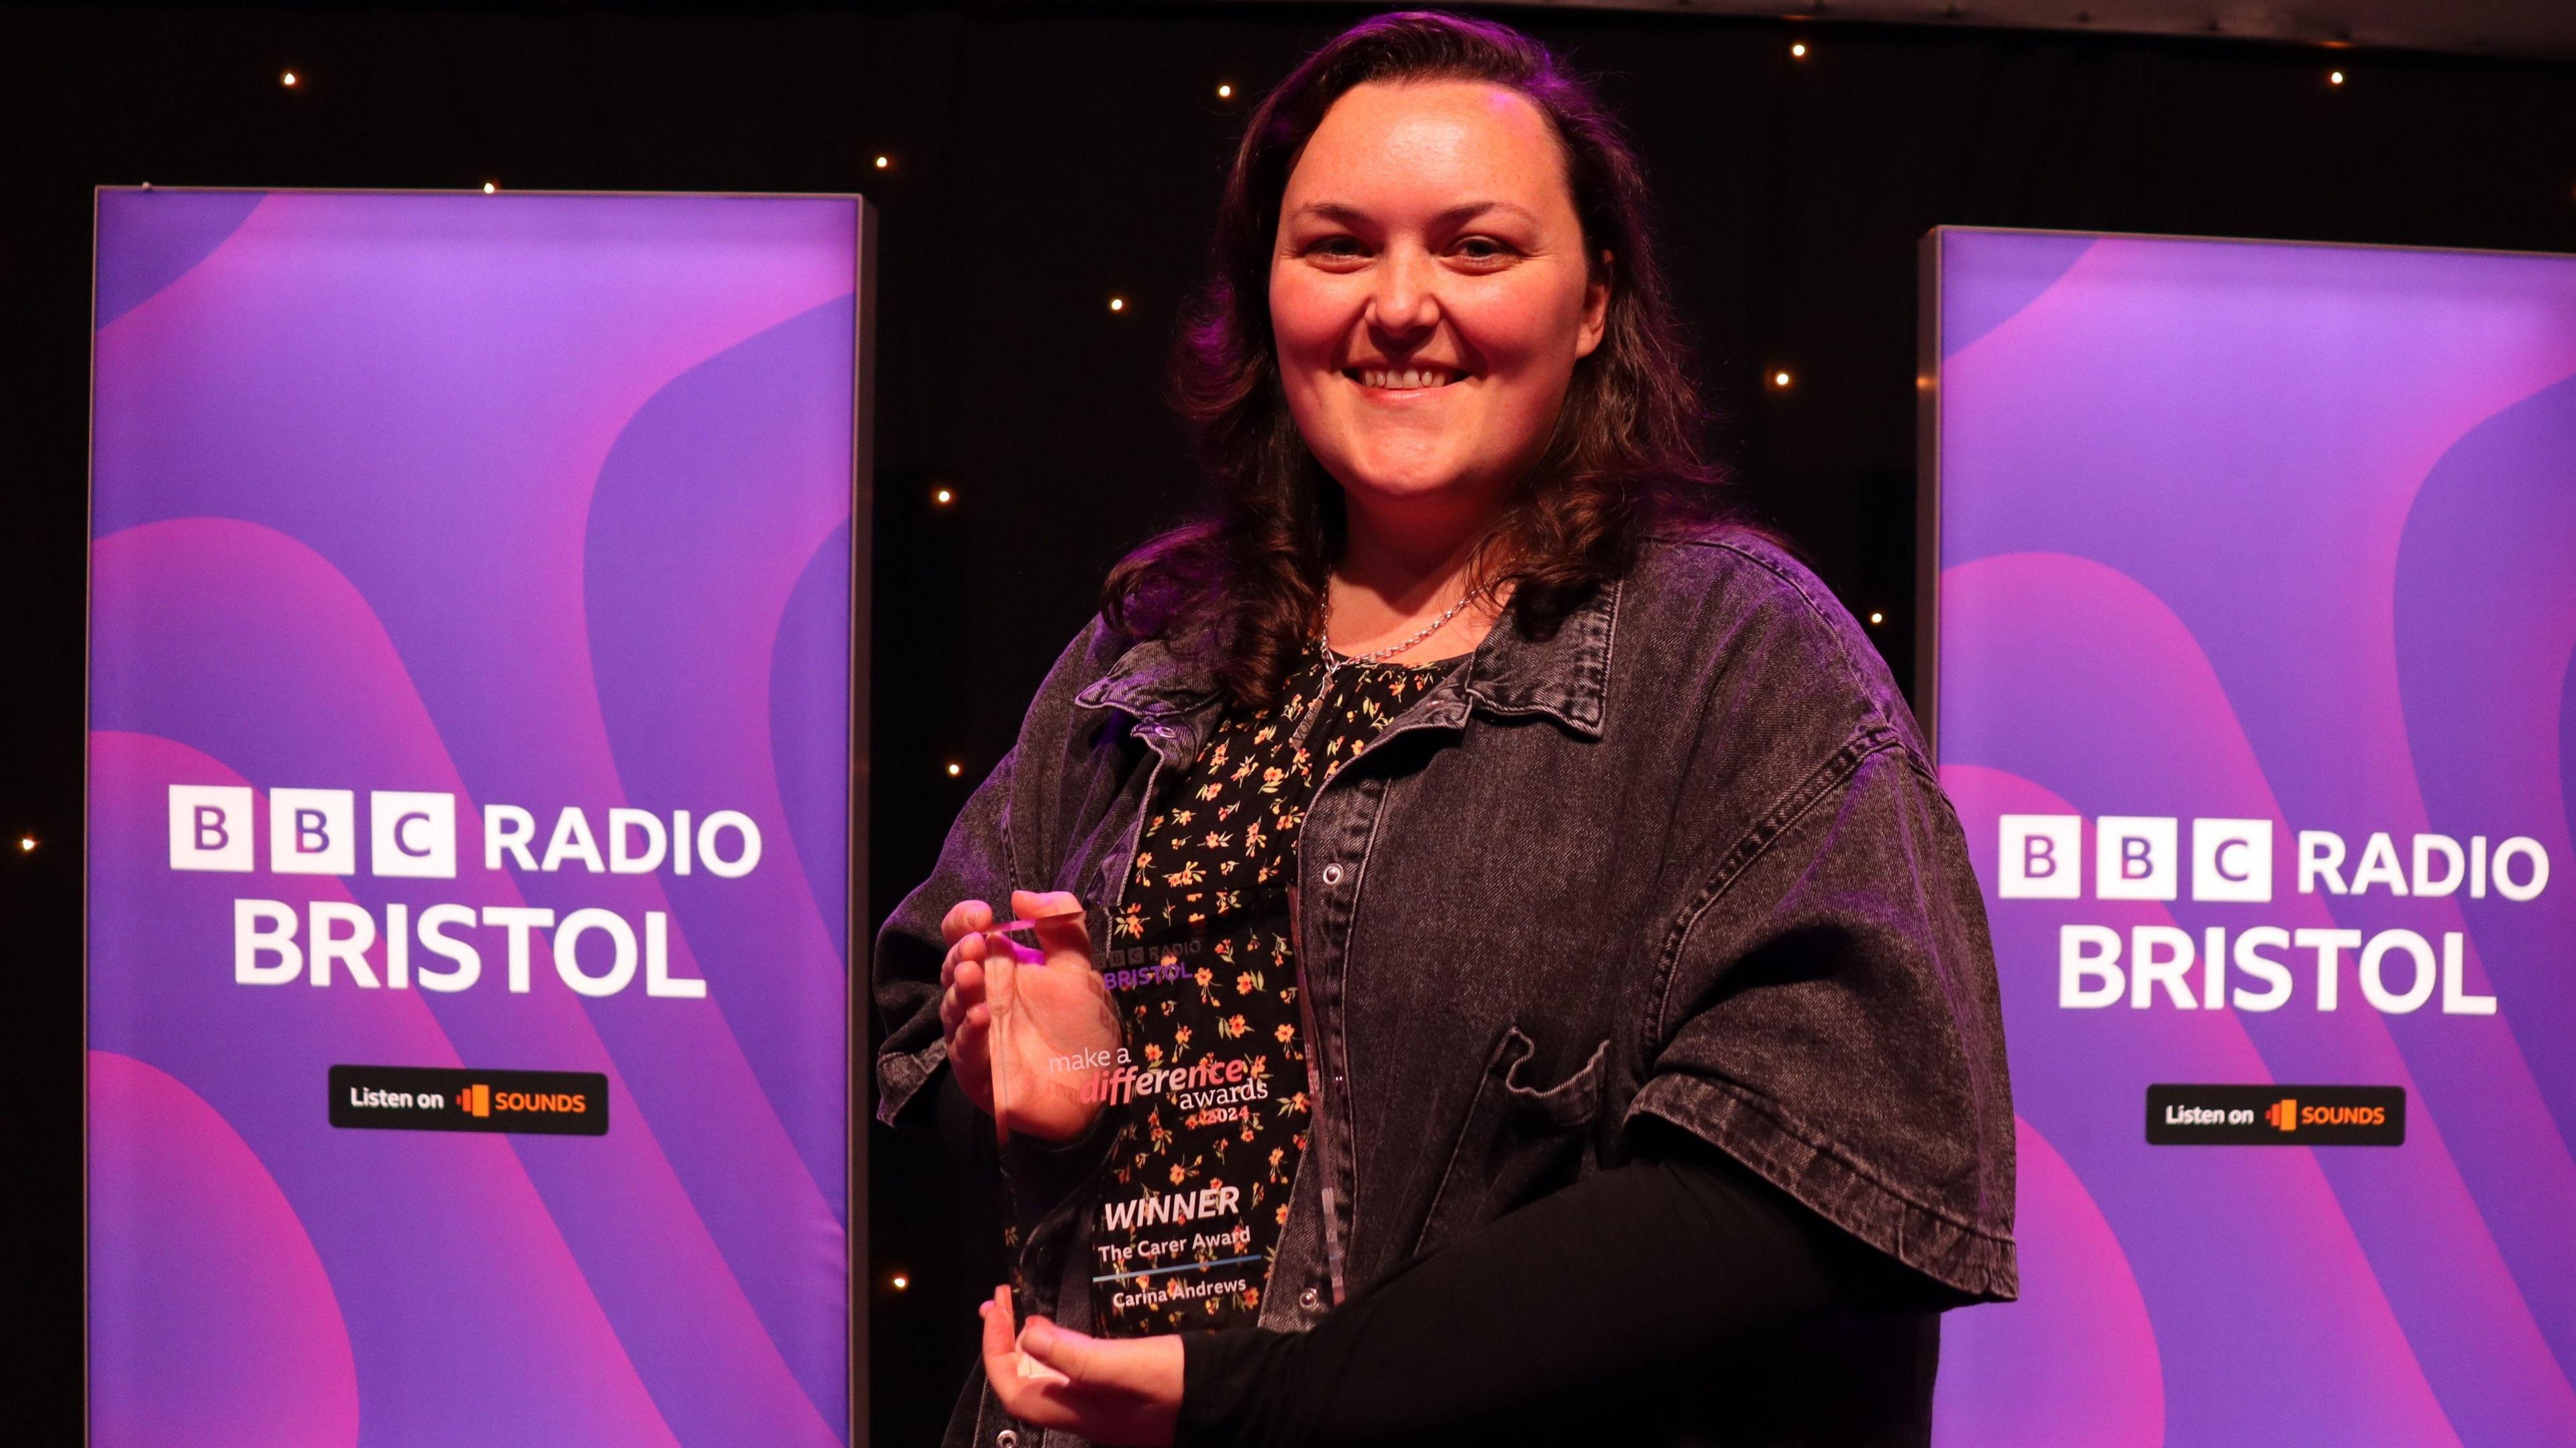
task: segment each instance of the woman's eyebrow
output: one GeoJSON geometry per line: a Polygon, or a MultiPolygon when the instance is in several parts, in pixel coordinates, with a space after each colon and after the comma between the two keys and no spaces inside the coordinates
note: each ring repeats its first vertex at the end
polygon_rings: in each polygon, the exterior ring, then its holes
{"type": "Polygon", "coordinates": [[[1477,200],[1459,204],[1441,211],[1436,219],[1444,225],[1460,225],[1492,212],[1507,213],[1524,221],[1535,224],[1538,219],[1535,213],[1518,204],[1500,200],[1477,200]]]}
{"type": "Polygon", "coordinates": [[[1359,208],[1345,203],[1330,201],[1317,201],[1303,204],[1290,214],[1292,218],[1312,217],[1346,225],[1358,225],[1368,220],[1367,214],[1359,208]]]}
{"type": "MultiPolygon", "coordinates": [[[[1528,208],[1507,201],[1481,199],[1464,202],[1444,209],[1433,218],[1436,224],[1443,227],[1460,225],[1492,212],[1507,213],[1533,224],[1539,219],[1528,208]]],[[[1327,200],[1304,203],[1291,214],[1293,218],[1312,217],[1344,225],[1360,225],[1372,219],[1366,211],[1347,203],[1327,200]]]]}

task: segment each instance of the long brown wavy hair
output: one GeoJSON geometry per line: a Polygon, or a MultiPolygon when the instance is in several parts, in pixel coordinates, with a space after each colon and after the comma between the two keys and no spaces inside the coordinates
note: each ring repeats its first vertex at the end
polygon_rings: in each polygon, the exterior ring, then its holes
{"type": "Polygon", "coordinates": [[[1531,38],[1505,26],[1433,11],[1371,17],[1331,40],[1265,96],[1251,115],[1218,206],[1212,275],[1186,319],[1172,363],[1174,402],[1193,426],[1215,496],[1207,516],[1145,543],[1109,573],[1102,608],[1112,627],[1202,657],[1226,695],[1251,707],[1267,706],[1319,624],[1327,578],[1344,536],[1343,494],[1300,439],[1282,385],[1267,300],[1271,259],[1287,179],[1304,146],[1338,98],[1364,83],[1465,79],[1506,87],[1525,97],[1553,124],[1595,280],[1610,279],[1604,340],[1576,366],[1549,444],[1491,521],[1475,550],[1470,584],[1511,589],[1510,624],[1530,637],[1547,637],[1575,607],[1630,568],[1649,529],[1670,522],[1713,523],[1729,514],[1718,496],[1725,476],[1702,452],[1705,415],[1652,241],[1648,191],[1637,158],[1592,87],[1531,38]]]}

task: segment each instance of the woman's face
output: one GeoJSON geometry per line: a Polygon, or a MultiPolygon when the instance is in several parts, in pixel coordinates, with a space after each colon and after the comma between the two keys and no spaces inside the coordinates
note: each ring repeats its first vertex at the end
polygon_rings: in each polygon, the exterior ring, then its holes
{"type": "Polygon", "coordinates": [[[1545,448],[1576,363],[1601,341],[1608,288],[1592,279],[1559,145],[1543,113],[1513,90],[1478,82],[1363,84],[1336,101],[1304,149],[1287,183],[1271,269],[1269,300],[1286,398],[1307,446],[1357,504],[1490,507],[1545,448]]]}

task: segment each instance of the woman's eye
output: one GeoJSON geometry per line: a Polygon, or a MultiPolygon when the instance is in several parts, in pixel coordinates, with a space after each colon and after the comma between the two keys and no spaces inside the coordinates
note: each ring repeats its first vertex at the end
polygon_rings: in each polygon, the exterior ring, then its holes
{"type": "Polygon", "coordinates": [[[1507,260],[1511,252],[1503,243],[1487,237],[1468,237],[1457,242],[1453,249],[1462,259],[1475,263],[1493,263],[1507,260]]]}
{"type": "Polygon", "coordinates": [[[1366,256],[1365,248],[1355,238],[1347,236],[1335,236],[1321,239],[1310,244],[1307,249],[1309,255],[1335,259],[1360,259],[1366,256]]]}

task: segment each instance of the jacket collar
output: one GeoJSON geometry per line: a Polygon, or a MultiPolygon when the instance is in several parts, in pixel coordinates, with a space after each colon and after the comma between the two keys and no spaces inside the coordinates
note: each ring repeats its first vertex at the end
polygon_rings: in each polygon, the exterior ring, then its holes
{"type": "MultiPolygon", "coordinates": [[[[1556,632],[1546,640],[1527,640],[1507,619],[1489,632],[1461,670],[1448,676],[1416,704],[1434,721],[1462,727],[1469,705],[1496,716],[1547,715],[1584,738],[1601,736],[1614,651],[1614,633],[1622,584],[1614,581],[1568,615],[1556,632]]],[[[1130,646],[1107,672],[1076,695],[1078,707],[1115,708],[1142,720],[1199,712],[1215,703],[1218,693],[1210,671],[1154,638],[1130,646]]]]}
{"type": "Polygon", "coordinates": [[[1141,640],[1123,652],[1109,670],[1077,693],[1075,704],[1086,709],[1115,708],[1143,720],[1193,711],[1214,701],[1217,690],[1210,670],[1171,649],[1163,638],[1141,640]]]}

